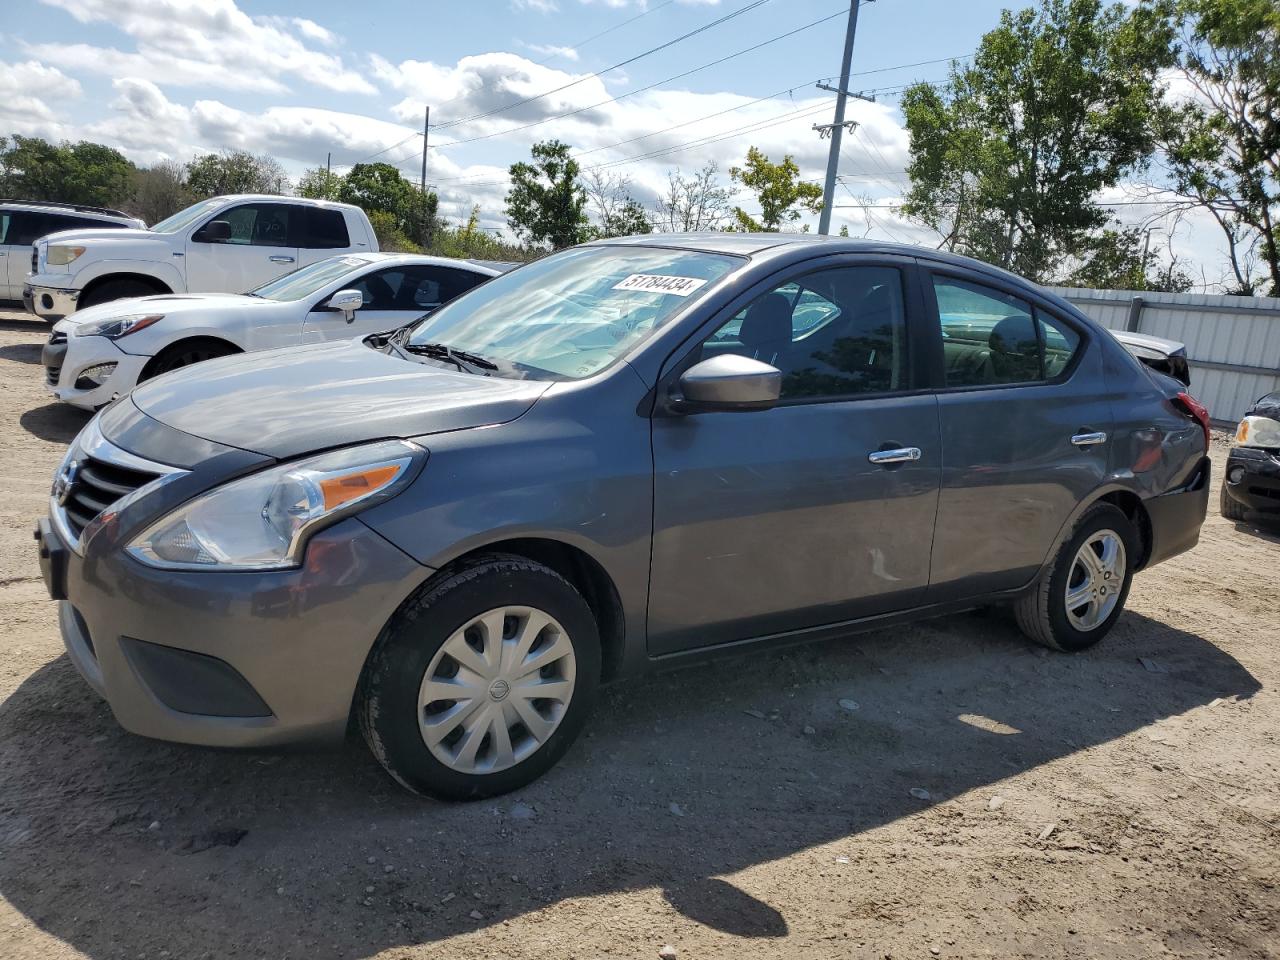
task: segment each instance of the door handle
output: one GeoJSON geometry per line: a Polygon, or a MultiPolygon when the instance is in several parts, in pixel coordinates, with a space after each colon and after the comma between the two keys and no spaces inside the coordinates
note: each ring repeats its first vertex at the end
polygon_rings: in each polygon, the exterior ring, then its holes
{"type": "Polygon", "coordinates": [[[880,465],[917,461],[921,459],[922,453],[920,449],[915,447],[906,447],[893,449],[873,451],[868,454],[868,461],[873,464],[880,465]]]}
{"type": "Polygon", "coordinates": [[[284,256],[274,255],[269,257],[269,260],[274,263],[295,263],[295,258],[291,256],[284,256]]]}
{"type": "Polygon", "coordinates": [[[1083,432],[1075,435],[1071,437],[1071,443],[1078,447],[1083,447],[1102,444],[1106,442],[1108,435],[1104,432],[1083,432]]]}

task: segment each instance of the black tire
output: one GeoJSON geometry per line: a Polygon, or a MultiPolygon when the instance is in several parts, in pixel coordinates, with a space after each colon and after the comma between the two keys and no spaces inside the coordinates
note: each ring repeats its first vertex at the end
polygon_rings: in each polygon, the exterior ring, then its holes
{"type": "Polygon", "coordinates": [[[1227,492],[1225,485],[1220,489],[1220,512],[1223,517],[1234,522],[1244,522],[1247,518],[1247,509],[1237,501],[1227,492]]]}
{"type": "Polygon", "coordinates": [[[210,339],[193,339],[173,344],[161,351],[145,369],[138,381],[142,382],[153,377],[198,363],[240,352],[234,346],[218,340],[210,339]]]}
{"type": "Polygon", "coordinates": [[[96,287],[80,300],[78,307],[83,308],[122,299],[155,295],[164,291],[154,285],[137,279],[124,278],[107,281],[96,287]]]}
{"type": "Polygon", "coordinates": [[[555,571],[520,556],[494,555],[476,561],[439,580],[429,583],[398,610],[376,641],[361,678],[357,710],[358,721],[369,748],[387,772],[410,791],[447,800],[473,800],[499,795],[522,787],[542,775],[560,759],[579,734],[589,714],[599,682],[601,657],[598,629],[589,606],[575,588],[555,571]],[[481,614],[502,606],[533,606],[557,620],[572,647],[576,670],[571,697],[554,731],[532,753],[507,768],[487,773],[471,773],[455,769],[438,759],[427,746],[419,722],[419,692],[426,672],[451,636],[481,614]]]}
{"type": "Polygon", "coordinates": [[[1140,541],[1134,526],[1125,513],[1112,504],[1101,503],[1093,506],[1081,517],[1071,535],[1060,548],[1053,562],[1036,586],[1014,603],[1014,611],[1018,626],[1027,637],[1044,646],[1063,652],[1078,652],[1093,646],[1107,634],[1123,611],[1132,580],[1134,564],[1139,557],[1140,541]],[[1108,530],[1114,532],[1123,544],[1125,555],[1123,578],[1119,586],[1119,598],[1109,615],[1097,625],[1087,630],[1078,629],[1069,619],[1066,609],[1066,592],[1078,552],[1085,543],[1096,534],[1108,530]]]}

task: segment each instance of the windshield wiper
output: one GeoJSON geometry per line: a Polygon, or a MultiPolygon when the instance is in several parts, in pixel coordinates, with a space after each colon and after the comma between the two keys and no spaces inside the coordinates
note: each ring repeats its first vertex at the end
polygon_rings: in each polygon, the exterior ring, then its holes
{"type": "Polygon", "coordinates": [[[442,343],[398,343],[399,347],[406,352],[448,361],[454,363],[460,371],[476,373],[475,367],[479,370],[498,370],[498,365],[483,357],[473,353],[454,349],[442,343]]]}

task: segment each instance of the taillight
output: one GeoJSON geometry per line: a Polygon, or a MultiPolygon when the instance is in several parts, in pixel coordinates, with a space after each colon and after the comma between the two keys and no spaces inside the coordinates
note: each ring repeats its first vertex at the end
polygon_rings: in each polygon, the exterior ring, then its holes
{"type": "Polygon", "coordinates": [[[1177,394],[1175,405],[1179,406],[1185,413],[1199,423],[1203,431],[1207,451],[1210,440],[1210,423],[1209,412],[1205,406],[1188,393],[1184,391],[1177,394]]]}

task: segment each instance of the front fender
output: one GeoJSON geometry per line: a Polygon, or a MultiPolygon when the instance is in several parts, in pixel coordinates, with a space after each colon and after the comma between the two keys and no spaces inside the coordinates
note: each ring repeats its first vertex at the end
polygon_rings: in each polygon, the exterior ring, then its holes
{"type": "MultiPolygon", "coordinates": [[[[121,258],[96,260],[87,264],[68,278],[67,287],[83,290],[91,283],[104,277],[119,274],[130,274],[148,277],[163,285],[173,292],[186,292],[186,284],[185,275],[175,266],[167,261],[144,259],[121,258]]],[[[164,255],[169,256],[167,249],[164,255]]]]}

